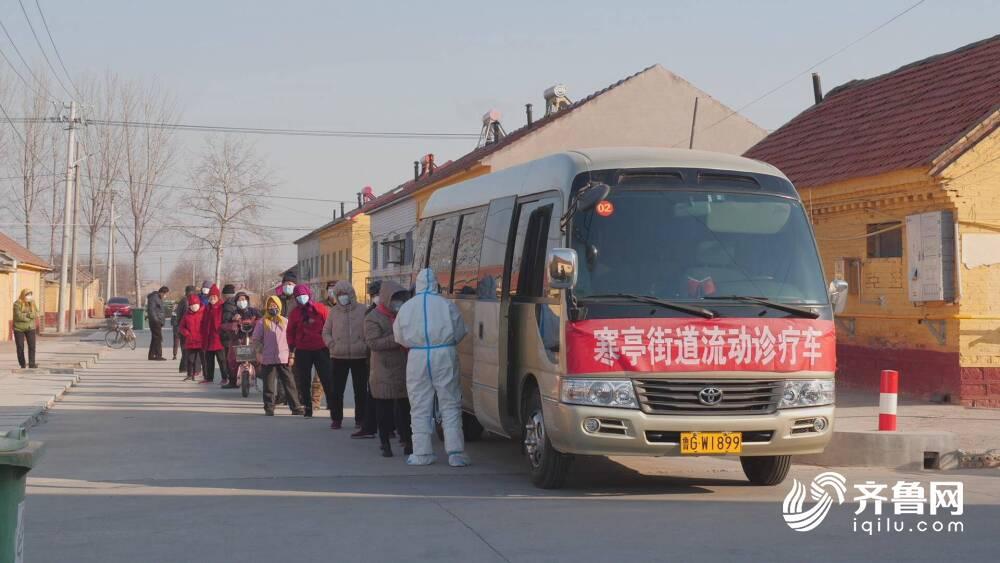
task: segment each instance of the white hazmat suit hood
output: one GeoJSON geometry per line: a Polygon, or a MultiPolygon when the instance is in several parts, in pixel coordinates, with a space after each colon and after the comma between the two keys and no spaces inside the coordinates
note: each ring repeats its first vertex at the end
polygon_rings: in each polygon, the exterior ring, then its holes
{"type": "Polygon", "coordinates": [[[446,448],[451,466],[464,466],[470,463],[464,452],[459,365],[456,345],[465,337],[467,330],[458,309],[451,301],[440,296],[436,277],[432,269],[427,268],[420,271],[416,279],[414,298],[403,304],[396,317],[393,328],[396,342],[409,349],[406,372],[407,389],[411,408],[411,423],[413,434],[413,453],[406,461],[412,465],[426,465],[435,461],[431,440],[434,429],[434,398],[436,393],[441,414],[446,448]]]}

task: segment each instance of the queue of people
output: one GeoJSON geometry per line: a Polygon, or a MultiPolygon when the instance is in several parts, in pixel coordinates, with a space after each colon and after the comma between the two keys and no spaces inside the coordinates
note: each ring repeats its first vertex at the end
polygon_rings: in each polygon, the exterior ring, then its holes
{"type": "MultiPolygon", "coordinates": [[[[397,438],[410,465],[426,465],[436,461],[431,445],[436,419],[440,415],[449,465],[458,467],[470,464],[464,448],[457,346],[467,331],[455,304],[439,295],[436,275],[428,268],[417,274],[413,292],[394,282],[374,282],[368,289],[369,305],[360,302],[351,282],[328,283],[324,297],[317,300],[308,284],[298,284],[294,274],[287,273],[259,310],[252,306],[250,295],[226,284],[222,290],[207,280],[198,291],[192,286],[186,287],[184,305],[178,308],[176,324],[185,381],[213,382],[217,365],[223,388],[236,388],[236,362],[231,347],[240,342],[241,325],[253,323],[251,341],[258,351],[259,375],[263,380],[263,407],[265,416],[274,416],[276,408],[284,403],[292,414],[312,419],[325,395],[332,430],[343,429],[346,383],[350,377],[355,398],[353,439],[377,438],[382,456],[393,457],[392,441],[397,438]]],[[[161,357],[150,350],[150,359],[161,357]]]]}

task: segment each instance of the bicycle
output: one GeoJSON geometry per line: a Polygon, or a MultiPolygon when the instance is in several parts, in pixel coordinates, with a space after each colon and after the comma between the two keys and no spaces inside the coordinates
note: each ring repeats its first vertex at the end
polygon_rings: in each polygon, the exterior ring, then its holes
{"type": "Polygon", "coordinates": [[[130,319],[122,319],[119,313],[115,312],[110,320],[111,325],[107,330],[105,334],[105,342],[107,346],[113,349],[122,349],[127,343],[132,351],[136,349],[136,337],[130,319]]]}
{"type": "Polygon", "coordinates": [[[250,342],[251,335],[254,329],[255,323],[242,322],[239,328],[243,342],[233,347],[236,359],[239,364],[236,376],[240,382],[241,394],[244,397],[248,397],[252,385],[255,392],[259,390],[255,366],[256,360],[256,351],[254,346],[250,342]]]}

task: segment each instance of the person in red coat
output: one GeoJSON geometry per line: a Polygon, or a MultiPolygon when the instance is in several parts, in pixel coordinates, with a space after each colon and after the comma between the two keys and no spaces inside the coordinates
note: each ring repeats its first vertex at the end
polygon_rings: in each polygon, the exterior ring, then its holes
{"type": "MultiPolygon", "coordinates": [[[[295,285],[294,294],[297,306],[291,311],[287,331],[287,340],[290,353],[290,361],[295,373],[297,389],[300,395],[301,403],[305,409],[304,416],[311,419],[313,412],[313,404],[310,393],[311,375],[314,366],[317,371],[328,405],[335,404],[330,355],[322,336],[322,330],[329,313],[327,307],[323,303],[313,301],[310,288],[305,284],[295,285]]],[[[331,429],[341,429],[342,419],[337,419],[334,409],[331,409],[331,429]]]]}
{"type": "Polygon", "coordinates": [[[179,334],[184,337],[184,347],[189,352],[185,354],[186,360],[186,371],[187,375],[184,381],[194,381],[196,376],[201,372],[201,353],[204,342],[202,328],[204,314],[199,296],[196,294],[192,294],[187,297],[188,310],[183,316],[178,328],[179,334]]]}
{"type": "Polygon", "coordinates": [[[215,364],[218,363],[223,388],[233,388],[237,386],[229,381],[227,374],[226,360],[221,339],[222,314],[223,304],[221,298],[221,293],[217,285],[213,284],[210,288],[208,300],[204,306],[204,315],[202,321],[203,347],[205,364],[203,384],[214,381],[215,364]]]}

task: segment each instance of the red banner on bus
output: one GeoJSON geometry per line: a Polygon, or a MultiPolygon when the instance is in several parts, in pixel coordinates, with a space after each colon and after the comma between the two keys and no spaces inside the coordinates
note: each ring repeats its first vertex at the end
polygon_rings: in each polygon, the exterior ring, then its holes
{"type": "Polygon", "coordinates": [[[783,372],[814,371],[832,372],[836,369],[835,349],[836,345],[835,327],[832,321],[804,319],[760,319],[738,318],[700,319],[656,318],[652,319],[597,319],[567,323],[567,370],[569,374],[617,372],[670,372],[749,371],[783,372]]]}

